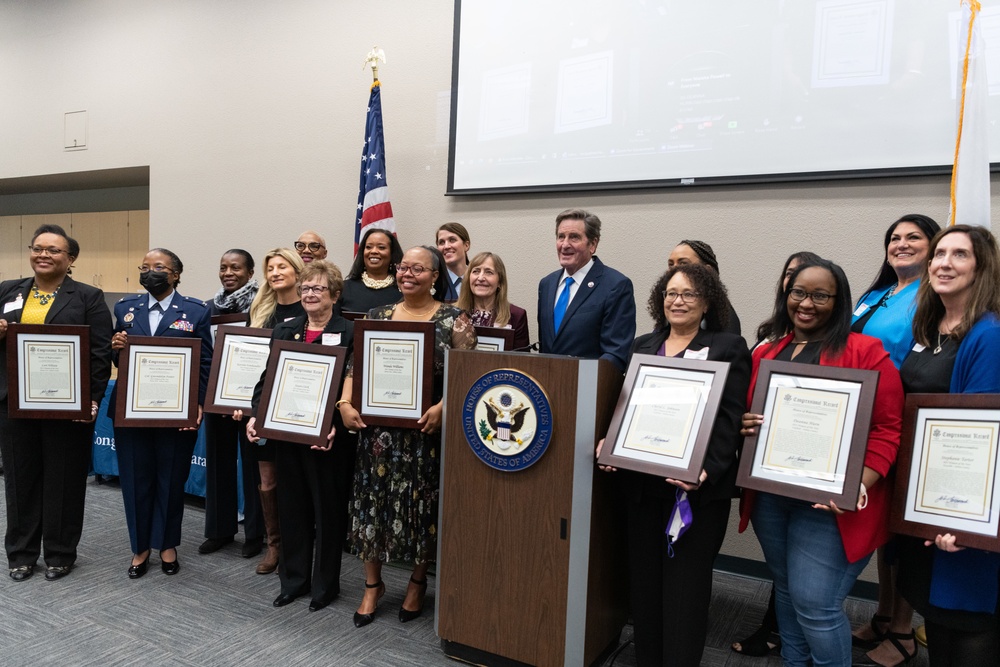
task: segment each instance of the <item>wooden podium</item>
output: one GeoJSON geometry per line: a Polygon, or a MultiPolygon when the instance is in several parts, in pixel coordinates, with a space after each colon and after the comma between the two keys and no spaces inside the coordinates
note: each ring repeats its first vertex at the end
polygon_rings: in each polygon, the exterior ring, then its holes
{"type": "Polygon", "coordinates": [[[435,624],[446,655],[469,663],[486,665],[591,666],[616,646],[627,617],[627,573],[624,511],[616,507],[611,486],[613,476],[601,473],[594,464],[594,447],[608,426],[622,382],[622,375],[610,362],[543,355],[450,350],[446,370],[445,435],[442,460],[435,624]],[[552,437],[547,449],[531,467],[514,472],[496,470],[475,456],[463,430],[463,407],[467,394],[481,376],[497,369],[512,369],[531,377],[546,393],[552,412],[552,437]]]}

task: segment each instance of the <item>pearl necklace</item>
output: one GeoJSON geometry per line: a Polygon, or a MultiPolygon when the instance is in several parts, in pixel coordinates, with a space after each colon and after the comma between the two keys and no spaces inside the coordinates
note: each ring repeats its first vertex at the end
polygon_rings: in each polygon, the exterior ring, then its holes
{"type": "Polygon", "coordinates": [[[394,277],[390,274],[381,280],[372,278],[367,274],[367,271],[363,271],[361,277],[363,284],[370,289],[382,289],[388,287],[394,283],[394,277]]]}

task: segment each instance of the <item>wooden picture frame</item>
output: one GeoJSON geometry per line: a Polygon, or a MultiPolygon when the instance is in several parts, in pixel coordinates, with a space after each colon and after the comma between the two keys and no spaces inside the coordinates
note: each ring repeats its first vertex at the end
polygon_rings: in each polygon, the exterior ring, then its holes
{"type": "Polygon", "coordinates": [[[91,421],[93,417],[90,393],[90,327],[86,325],[42,325],[11,323],[7,332],[8,415],[13,418],[73,420],[91,421]]]}
{"type": "Polygon", "coordinates": [[[223,325],[249,327],[250,319],[249,313],[231,313],[212,316],[210,322],[210,326],[213,343],[214,344],[216,340],[218,328],[223,325]]]}
{"type": "Polygon", "coordinates": [[[514,337],[514,332],[512,328],[474,326],[477,337],[477,350],[482,351],[508,352],[513,351],[514,337]]]}
{"type": "Polygon", "coordinates": [[[729,370],[729,364],[724,362],[635,354],[631,359],[598,463],[698,485],[729,370]]]}
{"type": "Polygon", "coordinates": [[[336,402],[339,397],[347,356],[347,348],[337,345],[322,345],[274,339],[269,356],[263,389],[256,415],[255,431],[262,438],[325,447],[333,422],[336,402]]]}
{"type": "Polygon", "coordinates": [[[896,466],[896,476],[890,516],[890,529],[894,532],[933,541],[938,534],[954,534],[958,546],[1000,552],[1000,398],[999,394],[909,394],[905,404],[902,435],[896,466]]]}
{"type": "Polygon", "coordinates": [[[433,404],[435,326],[433,322],[378,320],[355,320],[353,387],[352,403],[359,412],[366,425],[377,425],[407,428],[420,428],[417,422],[433,404]]]}
{"type": "Polygon", "coordinates": [[[238,409],[250,415],[253,390],[266,369],[270,351],[271,330],[267,329],[228,325],[221,325],[218,330],[218,337],[213,348],[213,356],[203,412],[230,415],[238,409]],[[245,345],[263,346],[262,355],[253,355],[251,349],[246,349],[247,354],[241,354],[245,345]],[[256,368],[256,377],[252,377],[256,368]]]}
{"type": "Polygon", "coordinates": [[[820,504],[828,504],[832,501],[842,510],[855,511],[857,503],[879,373],[875,371],[769,360],[763,360],[760,364],[750,412],[765,415],[765,423],[745,439],[737,479],[737,486],[820,504]]]}
{"type": "Polygon", "coordinates": [[[114,420],[114,427],[160,427],[193,428],[198,427],[198,410],[201,340],[197,338],[131,336],[127,340],[125,346],[119,353],[116,406],[114,420]],[[151,387],[147,392],[143,387],[151,387]]]}

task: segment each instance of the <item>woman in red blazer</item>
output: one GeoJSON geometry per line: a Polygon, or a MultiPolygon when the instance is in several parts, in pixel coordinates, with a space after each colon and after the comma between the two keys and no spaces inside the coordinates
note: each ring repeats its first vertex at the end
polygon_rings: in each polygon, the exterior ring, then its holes
{"type": "MultiPolygon", "coordinates": [[[[878,339],[850,332],[852,299],[844,271],[831,261],[823,260],[803,264],[792,274],[783,293],[778,296],[772,318],[764,324],[770,341],[755,348],[748,401],[753,394],[761,359],[768,359],[879,371],[879,377],[856,512],[843,512],[835,504],[817,505],[768,493],[745,492],[741,509],[741,532],[751,520],[774,579],[777,615],[782,643],[782,657],[785,665],[851,665],[851,632],[842,602],[875,549],[889,540],[888,517],[891,487],[884,479],[894,463],[899,444],[903,395],[899,374],[878,339]]],[[[746,413],[743,419],[743,435],[751,435],[763,422],[763,415],[746,413]]]]}

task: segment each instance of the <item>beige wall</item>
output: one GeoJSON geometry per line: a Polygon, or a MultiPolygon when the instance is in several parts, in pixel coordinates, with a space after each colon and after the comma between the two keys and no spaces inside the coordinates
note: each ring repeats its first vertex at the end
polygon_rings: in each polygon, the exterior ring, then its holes
{"type": "Polygon", "coordinates": [[[81,0],[65,3],[50,1],[0,3],[0,178],[145,165],[150,165],[150,243],[174,249],[186,263],[183,292],[207,298],[217,287],[216,266],[223,249],[239,245],[259,256],[271,246],[291,243],[305,228],[317,228],[329,241],[332,259],[345,267],[350,261],[364,116],[371,74],[360,68],[365,55],[376,42],[387,53],[388,63],[381,68],[389,185],[402,245],[432,241],[437,225],[455,219],[472,230],[473,252],[488,249],[501,253],[510,268],[512,301],[534,311],[538,279],[554,268],[554,214],[569,205],[590,208],[605,221],[599,256],[634,279],[639,305],[639,333],[651,328],[643,302],[675,241],[690,237],[711,242],[720,258],[721,271],[748,335],[768,310],[781,262],[791,251],[810,249],[843,264],[857,292],[871,279],[881,257],[881,237],[887,224],[904,212],[924,212],[942,221],[946,218],[948,183],[939,177],[621,192],[463,198],[445,197],[453,3],[448,0],[387,0],[373,4],[339,0],[227,1],[81,0]],[[89,150],[72,152],[62,150],[63,113],[81,109],[89,110],[89,150]]]}

